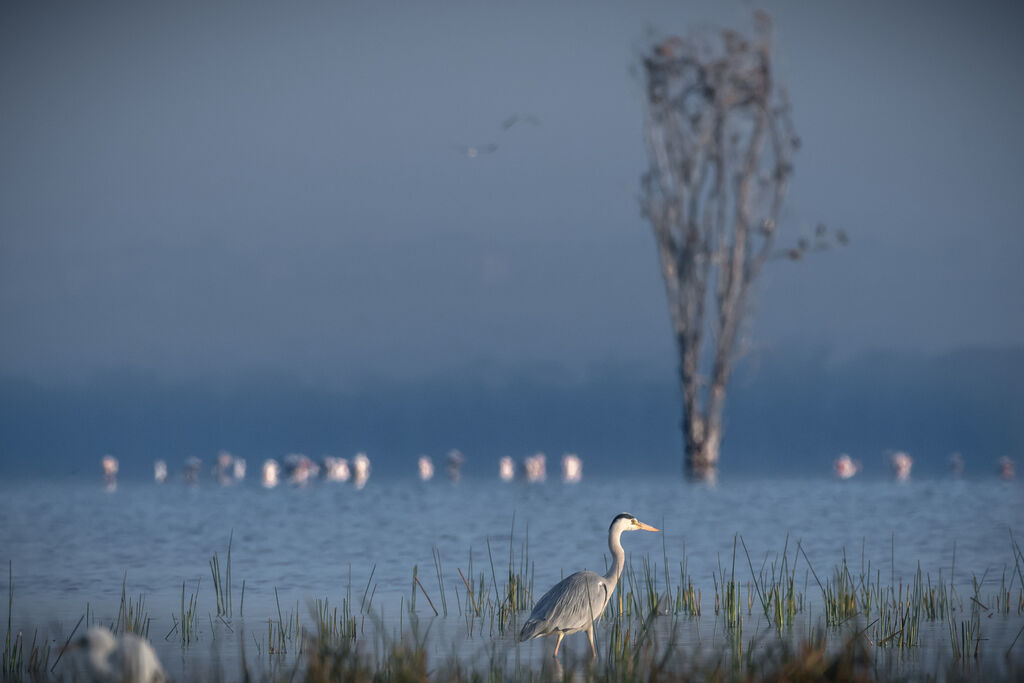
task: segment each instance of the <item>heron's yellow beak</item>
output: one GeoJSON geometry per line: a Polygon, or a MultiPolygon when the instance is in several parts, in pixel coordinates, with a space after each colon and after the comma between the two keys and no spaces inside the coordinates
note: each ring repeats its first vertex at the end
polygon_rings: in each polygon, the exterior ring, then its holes
{"type": "Polygon", "coordinates": [[[660,531],[660,529],[654,527],[639,521],[637,521],[637,526],[639,529],[654,532],[660,531]]]}

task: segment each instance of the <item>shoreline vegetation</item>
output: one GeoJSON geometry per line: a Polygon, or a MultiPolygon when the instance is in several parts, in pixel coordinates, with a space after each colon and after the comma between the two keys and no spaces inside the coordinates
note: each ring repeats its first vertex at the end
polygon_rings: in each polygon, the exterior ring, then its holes
{"type": "Polygon", "coordinates": [[[466,562],[453,563],[434,548],[432,568],[412,567],[407,593],[400,598],[397,614],[376,602],[375,564],[365,585],[353,586],[350,566],[344,595],[283,606],[274,588],[275,613],[262,617],[245,616],[245,581],[232,585],[232,531],[223,557],[217,552],[209,559],[210,583],[183,581],[177,613],[171,613],[168,632],[155,632],[145,593],[131,593],[127,573],[121,575],[121,598],[114,618],[102,619],[89,603],[73,628],[14,625],[15,564],[8,561],[8,616],[0,669],[4,681],[78,680],[82,673],[62,650],[92,625],[103,624],[116,634],[132,633],[151,640],[165,656],[169,648],[180,647],[183,676],[189,680],[304,681],[552,680],[641,681],[882,680],[899,679],[966,680],[1013,679],[1024,671],[1024,552],[1011,530],[1008,543],[1012,559],[1003,570],[970,577],[969,589],[957,588],[955,545],[949,574],[883,575],[862,552],[855,558],[844,552],[832,568],[813,567],[800,542],[787,538],[780,552],[752,558],[742,537],[735,535],[731,556],[721,557],[709,585],[688,573],[686,559],[671,567],[663,540],[662,558],[644,555],[628,560],[618,588],[596,630],[597,660],[570,646],[558,660],[550,656],[552,645],[544,640],[518,645],[516,636],[536,597],[528,536],[516,538],[514,521],[508,536],[508,555],[488,541],[485,554],[470,550],[466,562]],[[212,659],[198,649],[205,640],[213,647],[212,659]]]}

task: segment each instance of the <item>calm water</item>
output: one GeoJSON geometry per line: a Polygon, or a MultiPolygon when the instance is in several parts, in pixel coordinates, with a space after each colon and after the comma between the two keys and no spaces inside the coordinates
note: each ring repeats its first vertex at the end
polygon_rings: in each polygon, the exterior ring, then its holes
{"type": "MultiPolygon", "coordinates": [[[[372,479],[362,491],[338,483],[264,490],[252,482],[222,488],[209,480],[197,486],[123,481],[110,493],[97,481],[5,481],[0,484],[0,560],[13,562],[15,622],[67,633],[87,608],[104,622],[116,618],[124,577],[130,595],[144,594],[151,619],[150,636],[171,672],[179,677],[189,666],[174,638],[163,640],[180,608],[183,581],[189,594],[199,589],[200,635],[209,645],[214,636],[207,614],[216,613],[208,561],[216,551],[225,566],[229,535],[233,533],[232,560],[236,622],[244,579],[244,619],[258,625],[277,615],[275,587],[282,605],[308,621],[308,601],[326,597],[337,605],[349,590],[359,598],[370,582],[375,612],[395,617],[410,596],[413,565],[436,604],[439,600],[433,548],[441,552],[450,614],[458,614],[455,593],[464,589],[456,569],[467,570],[471,550],[475,572],[489,571],[488,540],[499,572],[507,567],[511,531],[517,554],[527,538],[538,594],[568,573],[584,568],[603,571],[607,557],[606,533],[611,517],[624,510],[664,530],[664,534],[628,533],[622,543],[636,561],[648,553],[661,569],[665,555],[676,576],[681,559],[703,594],[706,621],[719,565],[731,565],[735,534],[742,535],[755,568],[778,557],[789,536],[791,560],[795,541],[800,541],[819,576],[829,575],[844,553],[858,572],[864,556],[887,584],[890,577],[908,582],[917,569],[948,581],[951,574],[963,594],[972,595],[971,577],[984,578],[983,597],[1015,571],[1010,532],[1024,537],[1024,487],[1018,482],[943,479],[896,482],[877,480],[725,480],[713,489],[667,478],[587,479],[577,485],[502,483],[496,480],[465,480],[455,485],[441,478],[431,482],[372,479]]],[[[1004,653],[1021,622],[992,629],[992,649],[1004,653]]],[[[750,576],[745,555],[740,554],[736,572],[744,581],[750,576]]],[[[437,627],[440,633],[457,631],[457,617],[437,627]]],[[[820,592],[810,578],[808,601],[820,600],[820,592]]],[[[948,631],[943,623],[936,637],[948,644],[948,631]]],[[[419,595],[419,612],[431,614],[419,595]]],[[[1024,653],[1019,642],[1014,657],[1024,653]]]]}

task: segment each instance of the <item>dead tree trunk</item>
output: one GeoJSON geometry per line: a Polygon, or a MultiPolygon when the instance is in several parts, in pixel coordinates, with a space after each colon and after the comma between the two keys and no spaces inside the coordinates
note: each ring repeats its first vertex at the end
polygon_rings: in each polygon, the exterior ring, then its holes
{"type": "Polygon", "coordinates": [[[792,169],[791,156],[798,143],[792,131],[786,94],[773,86],[770,23],[766,15],[758,14],[753,42],[730,30],[684,39],[674,37],[658,43],[644,59],[646,108],[645,135],[650,167],[643,179],[643,209],[653,228],[666,290],[668,307],[678,348],[686,470],[689,476],[702,479],[714,476],[719,458],[727,384],[733,367],[750,287],[766,260],[770,259],[783,198],[792,169]]]}

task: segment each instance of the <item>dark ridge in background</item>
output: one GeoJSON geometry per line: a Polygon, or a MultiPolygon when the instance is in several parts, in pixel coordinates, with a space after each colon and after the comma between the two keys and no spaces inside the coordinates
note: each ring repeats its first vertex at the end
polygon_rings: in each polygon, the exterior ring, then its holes
{"type": "MultiPolygon", "coordinates": [[[[673,377],[654,378],[625,368],[610,367],[592,372],[586,379],[556,378],[537,370],[502,377],[448,376],[425,381],[373,382],[341,389],[318,388],[279,378],[254,376],[231,381],[169,382],[128,372],[67,386],[45,386],[14,378],[0,379],[0,475],[98,474],[100,455],[109,452],[120,458],[122,477],[149,477],[153,459],[165,458],[174,472],[188,455],[200,456],[209,465],[219,448],[249,459],[250,465],[291,452],[349,456],[362,449],[370,455],[375,476],[412,475],[417,454],[428,453],[438,462],[451,447],[465,452],[467,476],[493,476],[499,456],[547,452],[551,468],[563,452],[579,452],[590,475],[613,475],[626,465],[640,473],[680,472],[679,395],[673,377]]],[[[742,363],[732,383],[722,463],[723,473],[797,475],[826,473],[833,458],[843,451],[863,461],[866,475],[885,473],[884,450],[907,449],[915,459],[915,474],[945,473],[951,451],[962,452],[970,475],[991,472],[999,455],[1019,457],[1024,439],[1024,347],[962,350],[931,358],[893,352],[870,353],[839,364],[829,363],[825,351],[763,353],[742,363]]]]}

